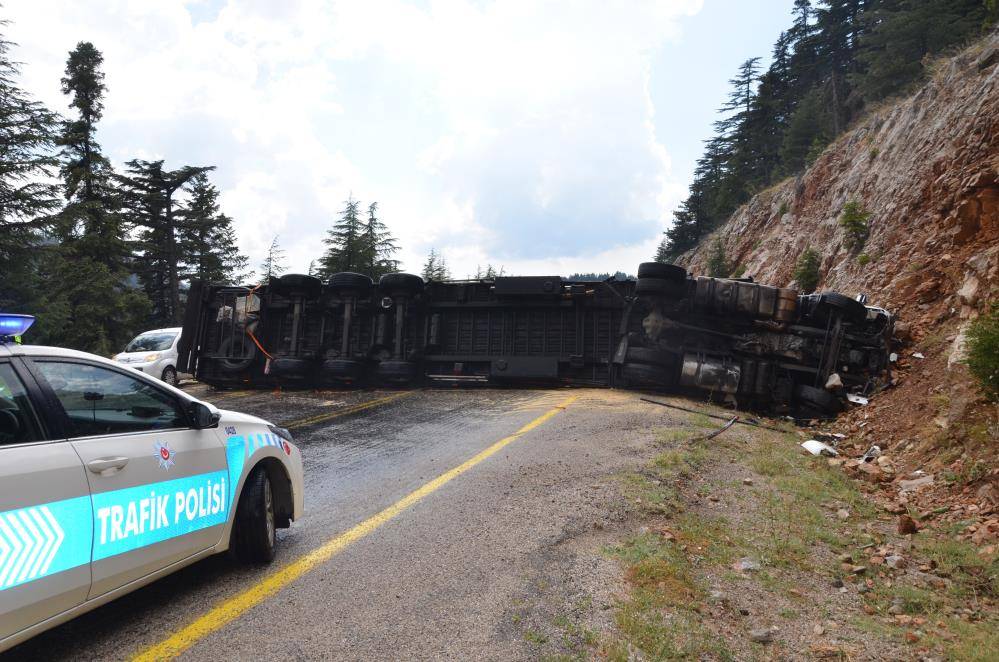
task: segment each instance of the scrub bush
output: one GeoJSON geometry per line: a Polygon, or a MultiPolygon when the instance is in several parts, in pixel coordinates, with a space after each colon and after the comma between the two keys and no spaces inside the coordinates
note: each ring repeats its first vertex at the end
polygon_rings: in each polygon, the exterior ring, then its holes
{"type": "Polygon", "coordinates": [[[999,400],[999,302],[992,305],[991,311],[981,316],[973,322],[968,331],[968,356],[967,363],[972,373],[980,383],[987,397],[992,400],[999,400]]]}
{"type": "Polygon", "coordinates": [[[818,252],[809,247],[802,252],[797,261],[793,275],[802,293],[807,294],[814,292],[820,280],[820,276],[819,269],[821,260],[818,252]]]}

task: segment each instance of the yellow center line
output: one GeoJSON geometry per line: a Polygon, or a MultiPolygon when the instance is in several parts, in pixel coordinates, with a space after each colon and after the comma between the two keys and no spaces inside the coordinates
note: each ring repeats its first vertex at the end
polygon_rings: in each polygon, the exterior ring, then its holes
{"type": "Polygon", "coordinates": [[[316,424],[340,417],[348,415],[396,400],[412,393],[412,391],[406,391],[376,399],[334,411],[309,417],[293,420],[279,425],[290,430],[316,424]]]}
{"type": "Polygon", "coordinates": [[[410,507],[501,450],[522,436],[541,425],[569,406],[579,396],[570,396],[559,404],[510,435],[496,442],[465,462],[430,481],[370,518],[329,540],[314,550],[267,576],[258,583],[239,594],[219,604],[190,624],[162,641],[139,653],[132,660],[144,662],[174,658],[200,640],[241,616],[317,566],[329,560],[353,543],[369,535],[410,507]]]}

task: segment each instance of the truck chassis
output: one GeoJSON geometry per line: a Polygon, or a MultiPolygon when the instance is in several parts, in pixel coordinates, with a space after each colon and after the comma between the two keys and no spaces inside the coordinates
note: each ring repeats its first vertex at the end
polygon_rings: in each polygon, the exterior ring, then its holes
{"type": "Polygon", "coordinates": [[[192,282],[180,345],[179,368],[216,387],[275,387],[409,386],[428,383],[565,384],[698,393],[740,407],[811,419],[832,416],[844,406],[847,393],[869,395],[891,381],[889,356],[894,320],[888,312],[835,292],[807,295],[742,279],[695,277],[676,265],[643,263],[635,280],[586,281],[550,276],[426,282],[413,274],[387,274],[376,283],[361,274],[339,273],[325,281],[294,273],[251,288],[192,282]]]}

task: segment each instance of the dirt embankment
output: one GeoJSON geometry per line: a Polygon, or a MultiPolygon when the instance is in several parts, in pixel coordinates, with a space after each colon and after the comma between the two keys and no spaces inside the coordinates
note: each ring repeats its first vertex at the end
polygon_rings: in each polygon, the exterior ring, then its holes
{"type": "Polygon", "coordinates": [[[704,273],[714,238],[722,240],[729,263],[761,282],[790,285],[798,256],[809,246],[821,254],[820,290],[836,290],[852,295],[867,293],[871,303],[890,309],[899,318],[898,335],[902,345],[894,386],[864,408],[852,412],[837,424],[859,450],[876,443],[890,456],[895,470],[890,477],[900,481],[918,469],[937,474],[936,489],[945,481],[951,495],[962,494],[984,509],[999,505],[999,470],[995,461],[999,450],[999,409],[983,401],[962,360],[968,324],[999,297],[999,31],[960,54],[939,63],[933,79],[912,96],[876,110],[828,147],[806,172],[758,194],[681,261],[696,273],[704,273]],[[850,248],[838,220],[846,203],[855,202],[869,215],[869,235],[861,247],[850,248]]]}

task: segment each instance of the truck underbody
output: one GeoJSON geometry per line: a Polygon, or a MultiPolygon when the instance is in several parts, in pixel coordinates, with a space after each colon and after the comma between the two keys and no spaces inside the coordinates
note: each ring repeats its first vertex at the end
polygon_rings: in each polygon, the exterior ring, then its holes
{"type": "Polygon", "coordinates": [[[869,395],[889,382],[892,318],[886,311],[834,292],[806,295],[741,279],[694,277],[676,265],[643,263],[635,280],[583,281],[551,276],[427,282],[412,274],[388,274],[375,283],[365,275],[340,272],[326,281],[293,273],[252,288],[192,283],[180,347],[179,369],[215,387],[275,387],[407,386],[427,383],[566,384],[696,393],[743,408],[807,418],[825,418],[842,409],[847,393],[869,395]]]}

